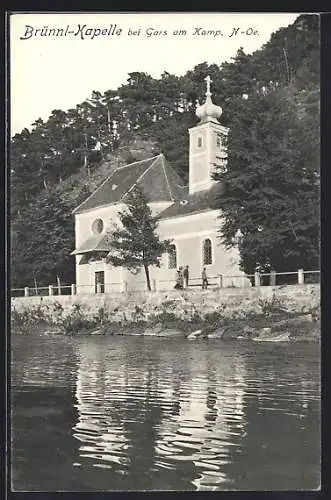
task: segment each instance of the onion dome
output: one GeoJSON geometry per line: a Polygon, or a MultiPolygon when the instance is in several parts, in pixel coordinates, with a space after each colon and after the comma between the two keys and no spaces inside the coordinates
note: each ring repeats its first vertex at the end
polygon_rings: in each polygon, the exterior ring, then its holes
{"type": "Polygon", "coordinates": [[[196,115],[202,123],[205,122],[214,121],[218,122],[218,120],[222,114],[222,108],[216,105],[212,102],[210,88],[211,79],[209,75],[205,79],[207,83],[206,100],[203,105],[197,107],[196,111],[196,115]]]}

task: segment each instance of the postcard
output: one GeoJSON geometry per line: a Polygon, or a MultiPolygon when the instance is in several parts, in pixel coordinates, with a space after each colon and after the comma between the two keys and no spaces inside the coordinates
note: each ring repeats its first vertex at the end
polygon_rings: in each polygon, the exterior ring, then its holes
{"type": "Polygon", "coordinates": [[[321,480],[320,378],[319,93],[319,15],[310,13],[110,12],[14,13],[9,14],[10,148],[8,170],[10,193],[11,358],[10,403],[10,487],[13,492],[182,491],[318,491],[321,480]]]}

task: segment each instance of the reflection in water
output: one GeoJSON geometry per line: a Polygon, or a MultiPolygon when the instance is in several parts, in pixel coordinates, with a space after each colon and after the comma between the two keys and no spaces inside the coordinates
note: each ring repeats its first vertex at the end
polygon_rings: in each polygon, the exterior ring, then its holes
{"type": "Polygon", "coordinates": [[[113,381],[106,368],[108,364],[99,347],[86,344],[79,348],[80,359],[77,378],[77,407],[79,414],[78,422],[74,428],[74,437],[81,442],[79,449],[81,458],[93,458],[93,466],[123,470],[122,465],[128,465],[125,452],[129,448],[128,440],[125,434],[123,421],[116,416],[116,403],[121,400],[121,395],[125,396],[126,378],[124,372],[118,372],[113,381]]]}
{"type": "Polygon", "coordinates": [[[159,465],[178,470],[181,466],[181,462],[192,463],[192,484],[199,490],[211,490],[216,486],[227,481],[224,465],[228,463],[232,454],[236,452],[238,438],[244,432],[243,413],[243,383],[245,370],[243,360],[239,360],[232,370],[230,358],[225,358],[224,363],[216,365],[207,355],[198,365],[196,360],[191,360],[190,371],[190,379],[177,388],[177,395],[174,390],[171,397],[178,400],[179,408],[178,414],[162,422],[155,447],[159,465]]]}
{"type": "Polygon", "coordinates": [[[17,438],[14,442],[14,482],[20,490],[24,482],[31,489],[38,489],[89,490],[195,490],[304,489],[315,488],[319,482],[319,355],[317,346],[308,344],[273,346],[221,341],[189,343],[181,339],[121,338],[86,338],[69,339],[50,342],[46,355],[40,348],[46,347],[42,339],[31,339],[30,357],[23,354],[24,341],[18,346],[12,373],[15,382],[14,423],[17,438]],[[25,434],[27,422],[24,416],[30,410],[39,416],[29,420],[30,430],[35,428],[40,443],[45,449],[61,430],[58,447],[65,458],[60,469],[55,467],[56,460],[52,456],[46,464],[44,455],[35,456],[31,442],[25,434]],[[31,391],[45,400],[44,384],[52,394],[58,417],[52,428],[42,430],[39,418],[45,404],[32,400],[31,391]],[[63,394],[63,399],[54,399],[54,394],[63,394]],[[42,470],[37,464],[44,458],[42,470]]]}
{"type": "Polygon", "coordinates": [[[75,454],[76,444],[72,437],[72,422],[78,418],[75,407],[75,377],[77,360],[74,343],[70,339],[59,337],[55,344],[47,338],[18,337],[12,340],[11,397],[11,422],[12,444],[11,460],[12,466],[11,477],[13,490],[20,490],[35,491],[75,489],[75,479],[72,473],[72,458],[75,454]]]}

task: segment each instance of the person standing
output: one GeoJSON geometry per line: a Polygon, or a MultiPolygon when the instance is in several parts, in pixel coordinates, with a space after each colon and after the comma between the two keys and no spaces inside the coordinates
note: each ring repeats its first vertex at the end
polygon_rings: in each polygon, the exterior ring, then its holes
{"type": "Polygon", "coordinates": [[[204,267],[202,271],[202,276],[201,274],[202,280],[202,289],[207,289],[208,285],[208,281],[206,272],[206,268],[204,267]]]}
{"type": "Polygon", "coordinates": [[[183,272],[184,284],[184,288],[188,288],[189,276],[189,267],[187,264],[184,268],[183,272]]]}
{"type": "Polygon", "coordinates": [[[180,268],[179,266],[179,271],[180,289],[183,289],[184,287],[184,283],[183,270],[182,265],[180,268]]]}
{"type": "Polygon", "coordinates": [[[173,288],[177,289],[180,289],[181,285],[181,272],[179,268],[177,271],[176,269],[176,280],[175,287],[173,288]]]}

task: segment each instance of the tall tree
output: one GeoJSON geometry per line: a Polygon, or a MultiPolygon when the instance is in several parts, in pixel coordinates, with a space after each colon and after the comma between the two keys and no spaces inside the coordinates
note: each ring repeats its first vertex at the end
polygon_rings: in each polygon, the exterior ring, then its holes
{"type": "Polygon", "coordinates": [[[45,286],[56,282],[57,275],[61,277],[63,282],[72,283],[75,277],[74,260],[70,254],[74,248],[74,223],[71,211],[73,207],[69,206],[54,190],[47,190],[34,202],[24,208],[12,225],[11,274],[12,286],[19,287],[33,285],[35,276],[39,285],[45,286]]]}
{"type": "Polygon", "coordinates": [[[160,259],[163,253],[168,250],[170,242],[160,240],[156,232],[157,226],[157,221],[152,216],[151,210],[147,203],[147,199],[144,193],[140,187],[136,186],[128,194],[126,198],[126,209],[119,213],[121,227],[117,227],[112,233],[108,235],[108,242],[111,250],[107,261],[116,267],[123,267],[129,270],[138,270],[144,267],[146,278],[147,289],[151,290],[149,267],[153,265],[160,267],[160,259]]]}
{"type": "Polygon", "coordinates": [[[142,72],[129,73],[128,83],[120,87],[119,91],[119,95],[121,99],[123,108],[125,109],[125,115],[129,122],[131,129],[136,130],[150,126],[153,122],[155,115],[155,99],[157,98],[158,88],[157,81],[147,74],[142,72]]]}
{"type": "Polygon", "coordinates": [[[279,90],[265,89],[264,92],[253,94],[247,100],[237,99],[237,105],[228,139],[228,164],[226,172],[216,171],[215,179],[225,184],[226,190],[218,200],[217,205],[221,210],[221,238],[228,247],[234,246],[238,240],[237,235],[240,229],[239,246],[242,270],[251,274],[257,267],[267,272],[272,268],[279,272],[295,270],[300,267],[307,269],[315,268],[319,263],[319,180],[318,167],[319,163],[318,130],[310,130],[310,121],[298,116],[297,107],[286,89],[279,90]]]}

